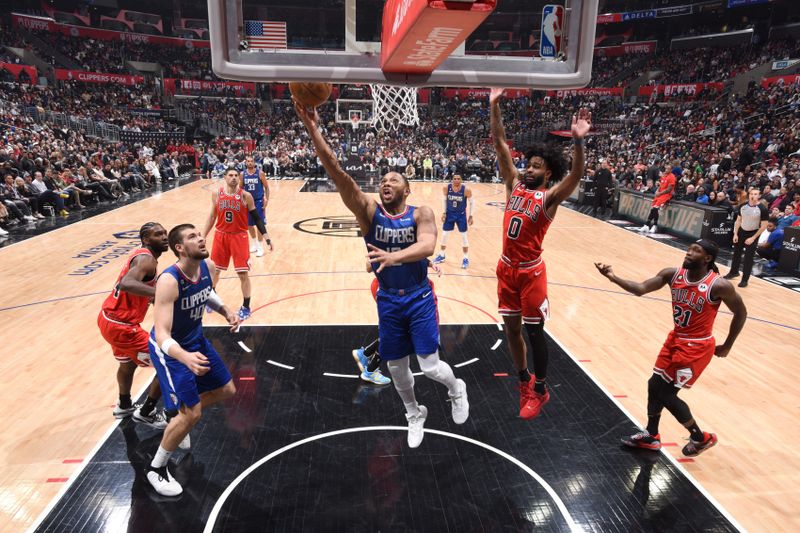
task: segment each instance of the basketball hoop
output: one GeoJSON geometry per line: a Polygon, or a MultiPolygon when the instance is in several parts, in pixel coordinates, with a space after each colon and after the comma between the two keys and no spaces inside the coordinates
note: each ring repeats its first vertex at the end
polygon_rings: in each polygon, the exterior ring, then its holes
{"type": "Polygon", "coordinates": [[[358,115],[354,115],[350,117],[350,122],[354,131],[358,129],[360,118],[358,115]]]}
{"type": "Polygon", "coordinates": [[[414,126],[419,125],[419,119],[417,105],[417,91],[416,87],[393,86],[378,84],[370,84],[375,105],[374,127],[381,131],[397,130],[401,125],[414,126]]]}

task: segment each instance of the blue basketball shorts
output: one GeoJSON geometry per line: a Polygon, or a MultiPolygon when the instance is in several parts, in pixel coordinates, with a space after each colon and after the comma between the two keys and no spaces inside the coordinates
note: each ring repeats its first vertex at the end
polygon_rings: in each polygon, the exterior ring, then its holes
{"type": "Polygon", "coordinates": [[[382,289],[378,290],[377,301],[379,324],[380,357],[384,360],[397,360],[412,354],[427,355],[437,352],[439,344],[439,333],[436,296],[431,286],[426,286],[403,295],[394,294],[382,289]]]}
{"type": "MultiPolygon", "coordinates": [[[[264,201],[263,197],[259,199],[254,199],[255,210],[260,214],[266,226],[266,219],[265,212],[264,201]]],[[[248,213],[248,226],[252,227],[256,226],[255,221],[250,213],[248,213]]]]}
{"type": "Polygon", "coordinates": [[[459,232],[463,233],[467,231],[468,226],[467,221],[467,217],[465,213],[459,214],[450,214],[448,213],[444,222],[443,227],[443,231],[452,231],[456,224],[459,232]]]}
{"type": "Polygon", "coordinates": [[[231,376],[220,356],[209,341],[203,336],[196,345],[181,347],[190,352],[199,352],[207,357],[210,368],[209,372],[201,376],[195,376],[187,366],[166,354],[164,354],[151,336],[149,344],[149,348],[152,364],[155,369],[161,387],[165,410],[176,410],[182,405],[192,407],[200,403],[200,394],[206,392],[221,388],[231,381],[231,376]]]}

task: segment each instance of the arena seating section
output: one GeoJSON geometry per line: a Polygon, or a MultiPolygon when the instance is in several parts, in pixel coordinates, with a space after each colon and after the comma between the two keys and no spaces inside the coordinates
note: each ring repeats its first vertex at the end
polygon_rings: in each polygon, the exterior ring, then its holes
{"type": "MultiPolygon", "coordinates": [[[[211,71],[208,49],[88,39],[14,27],[5,12],[0,29],[0,161],[4,175],[26,178],[41,170],[49,186],[67,198],[66,211],[78,207],[82,201],[113,201],[195,169],[209,177],[218,166],[242,161],[246,150],[255,149],[268,175],[281,178],[321,175],[321,168],[287,98],[286,86],[258,84],[246,94],[235,88],[200,84],[168,94],[161,78],[219,82],[211,71]],[[54,81],[53,68],[137,77],[134,83],[87,83],[73,79],[54,81]],[[27,51],[37,58],[38,76],[48,81],[40,86],[12,67],[26,64],[20,55],[5,47],[27,51]],[[161,77],[135,69],[131,61],[159,65],[161,77]],[[74,194],[74,189],[96,192],[74,194]]],[[[800,46],[797,39],[787,38],[724,48],[701,48],[673,51],[661,40],[657,52],[647,55],[596,56],[592,88],[625,88],[634,81],[650,88],[654,95],[528,93],[505,102],[506,130],[520,148],[532,138],[559,140],[558,132],[569,131],[569,118],[579,104],[592,108],[596,131],[589,142],[589,169],[602,157],[610,160],[619,186],[652,191],[656,185],[646,179],[646,169],[656,160],[681,169],[678,194],[689,198],[699,186],[713,192],[723,205],[740,203],[742,191],[753,185],[766,190],[777,215],[800,212],[793,193],[800,192],[800,130],[800,82],[750,83],[745,91],[733,91],[732,78],[771,61],[800,57],[800,46]],[[659,94],[659,85],[713,83],[720,86],[679,94],[659,94]],[[656,73],[642,84],[643,73],[656,73]]],[[[467,98],[457,91],[427,89],[420,105],[421,126],[383,135],[365,127],[355,131],[334,121],[334,104],[330,101],[320,109],[326,134],[342,158],[356,154],[377,171],[394,168],[418,178],[445,180],[456,171],[475,181],[496,179],[496,164],[488,130],[488,99],[485,92],[467,98]]],[[[639,30],[617,35],[597,32],[602,46],[660,38],[639,30]]],[[[501,43],[479,34],[467,44],[471,50],[503,49],[501,43]]],[[[527,35],[508,34],[513,49],[526,49],[527,35]]],[[[289,35],[290,42],[302,44],[315,36],[289,35]]],[[[3,189],[3,202],[13,203],[14,191],[3,189]]],[[[3,226],[14,220],[16,211],[10,209],[3,226]]],[[[719,29],[694,27],[694,33],[719,29]]]]}

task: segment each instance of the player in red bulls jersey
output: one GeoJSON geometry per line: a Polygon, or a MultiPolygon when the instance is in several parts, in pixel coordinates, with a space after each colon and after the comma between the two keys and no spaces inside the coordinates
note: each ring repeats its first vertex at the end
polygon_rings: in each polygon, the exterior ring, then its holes
{"type": "Polygon", "coordinates": [[[497,267],[499,312],[502,316],[512,358],[519,376],[520,406],[519,415],[524,419],[533,419],[551,398],[546,383],[549,358],[543,324],[550,315],[545,266],[541,257],[543,240],[558,207],[576,188],[584,171],[583,139],[591,127],[591,114],[583,108],[572,119],[571,130],[574,148],[571,172],[562,182],[567,166],[560,149],[544,145],[531,148],[526,152],[527,168],[521,173],[515,168],[505,135],[500,106],[504,89],[492,89],[490,96],[491,131],[501,173],[505,184],[507,201],[504,215],[502,255],[497,267]],[[534,376],[529,373],[525,342],[522,335],[523,322],[531,342],[534,376]]]}
{"type": "Polygon", "coordinates": [[[701,239],[689,246],[681,268],[665,268],[654,277],[640,283],[622,279],[614,274],[610,265],[594,263],[601,274],[630,293],[639,296],[655,291],[666,285],[671,289],[674,326],[657,358],[648,386],[647,425],[645,430],[622,439],[622,443],[631,447],[658,450],[661,446],[659,431],[661,413],[665,407],[690,433],[689,443],[682,450],[685,456],[695,456],[718,443],[715,434],[702,431],[693,417],[687,404],[678,397],[678,392],[693,385],[714,356],[726,357],[744,325],[747,315],[746,306],[729,281],[721,277],[715,264],[718,248],[712,241],[701,239]],[[730,329],[724,344],[717,345],[713,336],[713,325],[721,301],[734,313],[730,329]]]}
{"type": "Polygon", "coordinates": [[[657,191],[652,202],[650,213],[646,222],[638,231],[644,232],[649,231],[651,234],[656,232],[659,219],[659,214],[661,209],[665,208],[673,196],[676,184],[676,176],[674,171],[680,169],[673,169],[673,171],[668,171],[663,174],[660,179],[657,191]]]}
{"type": "Polygon", "coordinates": [[[167,426],[165,417],[154,408],[162,394],[157,380],[152,380],[147,399],[142,405],[133,405],[131,398],[131,390],[135,368],[150,366],[148,343],[148,334],[141,326],[154,295],[157,270],[157,259],[168,249],[167,232],[163,226],[155,222],[148,222],[141,227],[139,233],[142,246],[131,253],[118,277],[112,292],[106,299],[98,316],[98,325],[105,340],[111,345],[113,354],[119,363],[117,378],[119,390],[119,400],[112,414],[117,418],[133,416],[134,420],[162,429],[167,426]]]}
{"type": "Polygon", "coordinates": [[[242,321],[250,317],[251,284],[249,279],[250,259],[248,232],[248,220],[250,216],[262,235],[267,232],[261,215],[256,209],[253,197],[250,193],[240,188],[240,173],[235,167],[229,167],[224,174],[225,186],[212,193],[212,207],[203,234],[205,240],[213,225],[216,230],[212,249],[211,258],[216,266],[212,285],[216,287],[220,271],[226,271],[232,258],[235,270],[240,280],[243,296],[243,303],[238,312],[238,317],[242,321]]]}

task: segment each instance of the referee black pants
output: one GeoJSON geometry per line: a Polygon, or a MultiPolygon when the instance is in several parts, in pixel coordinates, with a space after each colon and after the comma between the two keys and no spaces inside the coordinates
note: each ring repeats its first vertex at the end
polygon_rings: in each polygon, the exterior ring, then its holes
{"type": "Polygon", "coordinates": [[[750,231],[744,230],[740,228],[737,234],[738,240],[734,247],[733,257],[730,270],[730,274],[738,274],[741,260],[742,253],[744,250],[744,260],[742,266],[742,282],[748,281],[751,274],[756,249],[758,244],[757,239],[750,245],[745,245],[745,240],[755,235],[757,230],[750,231]]]}

